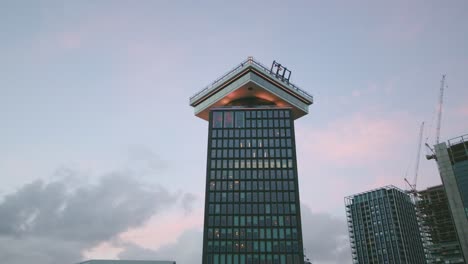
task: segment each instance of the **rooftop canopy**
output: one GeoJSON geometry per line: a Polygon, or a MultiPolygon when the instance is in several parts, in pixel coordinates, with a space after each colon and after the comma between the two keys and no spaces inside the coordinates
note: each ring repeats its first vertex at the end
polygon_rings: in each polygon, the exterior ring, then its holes
{"type": "Polygon", "coordinates": [[[281,107],[291,107],[294,119],[304,116],[308,113],[308,106],[313,103],[313,97],[275,72],[249,57],[249,58],[202,90],[190,98],[190,105],[194,107],[195,115],[203,119],[208,121],[210,109],[219,107],[244,105],[242,106],[271,105],[275,105],[281,107]]]}

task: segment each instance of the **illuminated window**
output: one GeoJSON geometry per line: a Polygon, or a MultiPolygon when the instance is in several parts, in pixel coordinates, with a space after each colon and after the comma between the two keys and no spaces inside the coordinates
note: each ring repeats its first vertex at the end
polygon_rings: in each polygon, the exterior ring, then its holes
{"type": "Polygon", "coordinates": [[[225,112],[224,113],[224,128],[233,128],[233,112],[227,111],[225,112]]]}

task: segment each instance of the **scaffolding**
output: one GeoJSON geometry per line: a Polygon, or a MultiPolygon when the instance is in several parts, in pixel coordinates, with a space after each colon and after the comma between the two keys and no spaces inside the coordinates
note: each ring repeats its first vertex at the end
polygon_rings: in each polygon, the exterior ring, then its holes
{"type": "Polygon", "coordinates": [[[447,197],[443,185],[438,185],[419,192],[417,193],[416,210],[418,213],[418,220],[420,224],[421,233],[426,254],[427,262],[428,264],[439,263],[464,263],[463,256],[461,252],[461,248],[459,244],[455,227],[450,211],[447,197]]]}

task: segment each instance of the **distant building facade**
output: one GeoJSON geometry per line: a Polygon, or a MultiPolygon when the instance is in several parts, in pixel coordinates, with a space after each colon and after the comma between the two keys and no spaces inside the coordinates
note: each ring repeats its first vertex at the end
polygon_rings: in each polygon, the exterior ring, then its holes
{"type": "Polygon", "coordinates": [[[426,264],[424,252],[414,205],[410,196],[403,191],[393,186],[387,186],[381,188],[350,196],[345,198],[346,211],[353,263],[366,264],[370,263],[407,264],[426,264]]]}
{"type": "Polygon", "coordinates": [[[77,264],[176,264],[176,262],[174,261],[165,261],[147,260],[88,260],[77,264]]]}
{"type": "Polygon", "coordinates": [[[464,256],[465,262],[468,261],[468,134],[460,137],[435,145],[435,154],[434,156],[437,162],[442,182],[446,192],[449,206],[457,232],[458,239],[464,256]]]}
{"type": "Polygon", "coordinates": [[[421,226],[427,238],[425,245],[428,254],[427,257],[428,264],[437,263],[465,263],[463,257],[458,239],[456,230],[450,210],[447,197],[443,185],[437,185],[418,192],[417,210],[419,211],[420,215],[421,226]]]}

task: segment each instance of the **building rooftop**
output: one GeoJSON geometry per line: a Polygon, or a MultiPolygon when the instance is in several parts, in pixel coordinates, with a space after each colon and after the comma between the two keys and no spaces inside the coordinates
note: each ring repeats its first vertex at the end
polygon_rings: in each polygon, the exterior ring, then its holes
{"type": "Polygon", "coordinates": [[[240,64],[191,97],[190,98],[190,105],[195,108],[195,115],[205,120],[209,120],[209,110],[214,107],[220,107],[234,105],[238,102],[243,100],[246,102],[254,98],[281,107],[288,107],[292,108],[293,118],[296,119],[308,113],[308,106],[313,103],[313,97],[293,83],[287,78],[277,72],[273,71],[273,67],[270,69],[253,59],[253,57],[249,57],[240,64]]]}
{"type": "Polygon", "coordinates": [[[345,197],[345,199],[351,199],[357,196],[358,196],[374,192],[381,190],[396,190],[403,193],[407,193],[406,192],[397,187],[393,185],[389,185],[385,186],[374,189],[367,191],[352,195],[345,197]]]}
{"type": "Polygon", "coordinates": [[[448,145],[451,146],[457,145],[461,143],[467,142],[468,140],[468,134],[467,134],[453,138],[449,140],[448,141],[448,145]]]}

